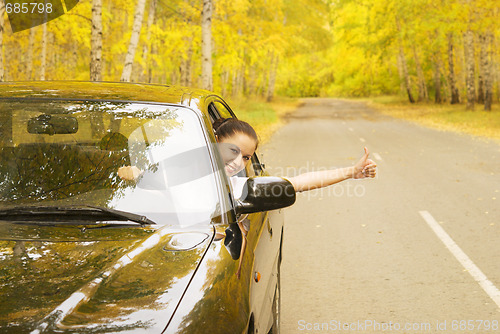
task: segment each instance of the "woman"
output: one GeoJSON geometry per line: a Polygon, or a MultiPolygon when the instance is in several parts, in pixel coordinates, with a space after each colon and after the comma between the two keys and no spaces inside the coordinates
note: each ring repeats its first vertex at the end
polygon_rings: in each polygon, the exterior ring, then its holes
{"type": "MultiPolygon", "coordinates": [[[[247,165],[258,146],[258,138],[256,132],[248,123],[232,118],[219,119],[214,122],[213,127],[216,139],[219,145],[219,151],[225,164],[224,168],[231,181],[234,198],[240,198],[247,178],[235,176],[247,165]]],[[[328,186],[350,178],[359,179],[376,176],[376,164],[368,158],[369,152],[365,146],[365,155],[353,166],[331,170],[310,172],[304,173],[294,177],[287,178],[292,184],[296,192],[305,191],[328,186]]],[[[243,236],[239,259],[240,261],[236,274],[239,279],[240,276],[242,261],[246,247],[246,236],[249,229],[248,222],[245,218],[247,215],[238,218],[238,226],[243,236]]],[[[137,179],[141,172],[137,167],[133,166],[119,167],[118,174],[122,179],[130,180],[137,179]]]]}
{"type": "MultiPolygon", "coordinates": [[[[230,178],[233,189],[233,194],[235,198],[240,198],[247,178],[243,177],[237,177],[236,174],[243,169],[250,160],[257,148],[258,144],[258,138],[254,129],[246,122],[231,118],[216,120],[213,125],[216,139],[219,144],[221,154],[225,165],[225,172],[230,178]]],[[[376,164],[368,158],[369,152],[365,146],[365,154],[354,166],[330,170],[304,173],[294,177],[287,178],[292,184],[296,192],[305,191],[328,186],[350,178],[359,179],[376,176],[376,164]]],[[[239,279],[242,266],[242,261],[246,248],[246,236],[249,230],[249,226],[245,222],[246,215],[238,219],[238,225],[243,236],[239,259],[239,264],[236,275],[239,279]]]]}
{"type": "MultiPolygon", "coordinates": [[[[250,160],[258,145],[258,138],[254,129],[246,122],[232,118],[216,120],[213,125],[217,142],[239,148],[239,152],[234,151],[235,158],[225,163],[225,170],[230,179],[236,194],[241,192],[242,185],[246,179],[233,176],[243,169],[250,160]]],[[[291,182],[296,192],[300,192],[328,186],[351,178],[355,179],[372,178],[376,176],[376,166],[375,162],[368,158],[369,153],[366,147],[364,148],[365,154],[354,166],[331,170],[317,171],[304,173],[297,176],[285,178],[291,182]]]]}
{"type": "MultiPolygon", "coordinates": [[[[235,198],[240,198],[246,178],[234,176],[243,169],[250,160],[258,145],[258,138],[254,129],[246,122],[232,118],[217,119],[213,125],[216,139],[219,144],[222,157],[225,164],[225,172],[230,178],[233,188],[235,198]]],[[[304,173],[297,176],[285,178],[291,182],[296,192],[300,192],[328,186],[351,178],[355,179],[372,178],[376,176],[376,166],[375,162],[368,158],[369,152],[365,146],[363,156],[354,166],[329,170],[316,171],[304,173]]],[[[133,166],[119,167],[118,174],[122,179],[130,180],[137,179],[141,172],[137,167],[133,166]]]]}

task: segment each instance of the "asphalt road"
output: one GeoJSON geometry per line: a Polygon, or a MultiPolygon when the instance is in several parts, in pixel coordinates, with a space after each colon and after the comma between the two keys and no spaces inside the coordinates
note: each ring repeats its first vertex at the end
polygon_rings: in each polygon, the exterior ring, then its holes
{"type": "Polygon", "coordinates": [[[364,145],[371,151],[370,157],[378,164],[378,178],[367,180],[351,180],[326,188],[298,194],[296,203],[285,210],[284,257],[282,267],[282,333],[500,333],[500,172],[500,144],[464,135],[434,130],[378,114],[360,102],[334,99],[305,99],[305,104],[287,118],[288,123],[277,131],[261,151],[270,175],[289,176],[308,171],[353,165],[362,155],[364,145]]]}

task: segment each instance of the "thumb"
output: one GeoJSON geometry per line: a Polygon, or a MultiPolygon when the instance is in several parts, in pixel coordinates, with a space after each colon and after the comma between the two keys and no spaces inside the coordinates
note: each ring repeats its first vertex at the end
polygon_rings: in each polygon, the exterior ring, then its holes
{"type": "Polygon", "coordinates": [[[355,167],[357,170],[357,172],[361,172],[364,168],[366,164],[369,154],[369,152],[367,148],[365,146],[364,149],[365,153],[364,154],[356,164],[355,167]]]}
{"type": "Polygon", "coordinates": [[[365,153],[363,157],[362,156],[362,160],[366,161],[369,155],[369,151],[368,151],[367,147],[364,147],[364,151],[365,153]]]}

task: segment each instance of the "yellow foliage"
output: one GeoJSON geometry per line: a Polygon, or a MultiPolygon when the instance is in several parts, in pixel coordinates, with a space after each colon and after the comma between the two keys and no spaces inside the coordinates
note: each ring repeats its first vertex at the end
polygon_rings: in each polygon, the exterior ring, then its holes
{"type": "MultiPolygon", "coordinates": [[[[431,0],[341,0],[337,1],[317,0],[286,1],[282,0],[216,0],[212,23],[214,91],[234,95],[266,95],[273,81],[279,94],[292,96],[393,94],[399,92],[401,79],[398,64],[400,45],[407,59],[410,82],[418,82],[416,54],[427,86],[432,87],[436,62],[440,62],[442,87],[447,87],[448,69],[447,36],[452,33],[454,44],[454,63],[459,89],[464,93],[462,32],[468,27],[478,36],[483,33],[493,33],[490,62],[499,63],[500,9],[496,1],[480,0],[465,3],[458,0],[436,2],[431,0]]],[[[151,0],[147,1],[139,43],[135,56],[132,81],[144,80],[158,83],[199,85],[201,74],[201,2],[197,0],[157,1],[153,24],[147,25],[151,0]]],[[[67,14],[47,23],[46,79],[89,79],[92,0],[81,1],[67,14]]],[[[124,0],[104,0],[102,5],[103,45],[102,56],[103,80],[119,81],[131,33],[136,1],[124,0]]],[[[42,26],[32,28],[34,35],[28,30],[13,34],[4,28],[3,40],[5,80],[39,79],[42,55],[42,26]]],[[[494,80],[499,81],[500,75],[493,75],[494,80]]],[[[476,64],[480,74],[479,58],[476,64]]],[[[476,41],[476,54],[480,46],[476,41]]]]}

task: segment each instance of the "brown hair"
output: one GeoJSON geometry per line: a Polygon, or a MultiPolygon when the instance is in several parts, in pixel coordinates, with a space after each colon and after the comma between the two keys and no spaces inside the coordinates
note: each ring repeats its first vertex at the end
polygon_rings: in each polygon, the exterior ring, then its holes
{"type": "Polygon", "coordinates": [[[228,138],[232,136],[237,133],[242,133],[255,140],[256,144],[256,150],[259,141],[256,133],[252,126],[246,122],[233,118],[220,118],[215,120],[213,124],[213,128],[216,135],[220,138],[228,138]]]}

